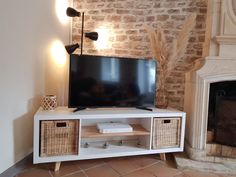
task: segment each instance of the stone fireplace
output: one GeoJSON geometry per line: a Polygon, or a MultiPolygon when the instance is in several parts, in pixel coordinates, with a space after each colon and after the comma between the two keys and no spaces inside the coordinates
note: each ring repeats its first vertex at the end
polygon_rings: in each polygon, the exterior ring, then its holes
{"type": "Polygon", "coordinates": [[[191,159],[203,161],[230,163],[236,163],[236,98],[235,91],[236,93],[236,33],[236,1],[232,0],[213,0],[211,6],[210,13],[212,18],[211,21],[211,33],[209,36],[210,40],[209,52],[208,56],[198,60],[195,64],[195,68],[186,75],[185,97],[185,101],[184,109],[187,113],[186,132],[186,145],[185,150],[191,159]]]}

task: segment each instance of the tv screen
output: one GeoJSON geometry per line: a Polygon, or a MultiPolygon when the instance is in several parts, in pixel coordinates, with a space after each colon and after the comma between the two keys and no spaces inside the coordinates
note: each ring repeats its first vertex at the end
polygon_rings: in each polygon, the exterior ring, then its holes
{"type": "Polygon", "coordinates": [[[71,107],[137,107],[143,106],[145,107],[154,106],[156,83],[156,60],[146,59],[121,58],[115,57],[80,55],[72,54],[70,57],[69,84],[69,97],[68,106],[71,107]]]}

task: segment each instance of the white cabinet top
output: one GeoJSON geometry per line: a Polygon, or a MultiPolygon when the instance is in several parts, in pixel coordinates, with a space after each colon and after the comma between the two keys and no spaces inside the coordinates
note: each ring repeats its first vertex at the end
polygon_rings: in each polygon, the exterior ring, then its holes
{"type": "Polygon", "coordinates": [[[55,110],[51,111],[46,111],[41,108],[39,108],[39,109],[35,115],[35,119],[45,120],[56,119],[88,119],[109,118],[135,118],[156,117],[170,117],[185,116],[185,113],[180,111],[169,108],[167,109],[162,109],[152,108],[152,111],[144,110],[133,108],[90,108],[83,110],[75,112],[73,112],[74,108],[61,107],[57,107],[55,110]]]}

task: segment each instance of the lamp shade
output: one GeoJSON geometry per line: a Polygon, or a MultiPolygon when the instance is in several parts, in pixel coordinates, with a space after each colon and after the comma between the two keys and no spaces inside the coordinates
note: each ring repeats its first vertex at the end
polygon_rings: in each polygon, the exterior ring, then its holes
{"type": "Polygon", "coordinates": [[[68,54],[72,54],[78,47],[79,49],[79,45],[77,42],[76,44],[68,45],[65,46],[65,48],[68,54]]]}
{"type": "Polygon", "coordinates": [[[98,38],[98,33],[96,32],[88,32],[90,33],[85,33],[85,37],[86,37],[92,40],[96,41],[98,38]]]}
{"type": "Polygon", "coordinates": [[[66,11],[67,16],[72,17],[77,17],[75,16],[80,17],[81,15],[81,13],[74,9],[70,7],[68,7],[66,11]]]}

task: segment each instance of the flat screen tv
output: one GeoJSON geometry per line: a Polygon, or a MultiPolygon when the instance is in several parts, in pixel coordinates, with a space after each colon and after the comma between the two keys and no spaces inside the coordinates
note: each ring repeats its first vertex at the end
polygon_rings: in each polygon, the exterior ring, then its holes
{"type": "Polygon", "coordinates": [[[149,107],[154,107],[156,84],[156,60],[146,59],[121,58],[115,57],[80,55],[72,54],[70,57],[69,82],[69,96],[68,107],[74,108],[77,107],[149,107]]]}

